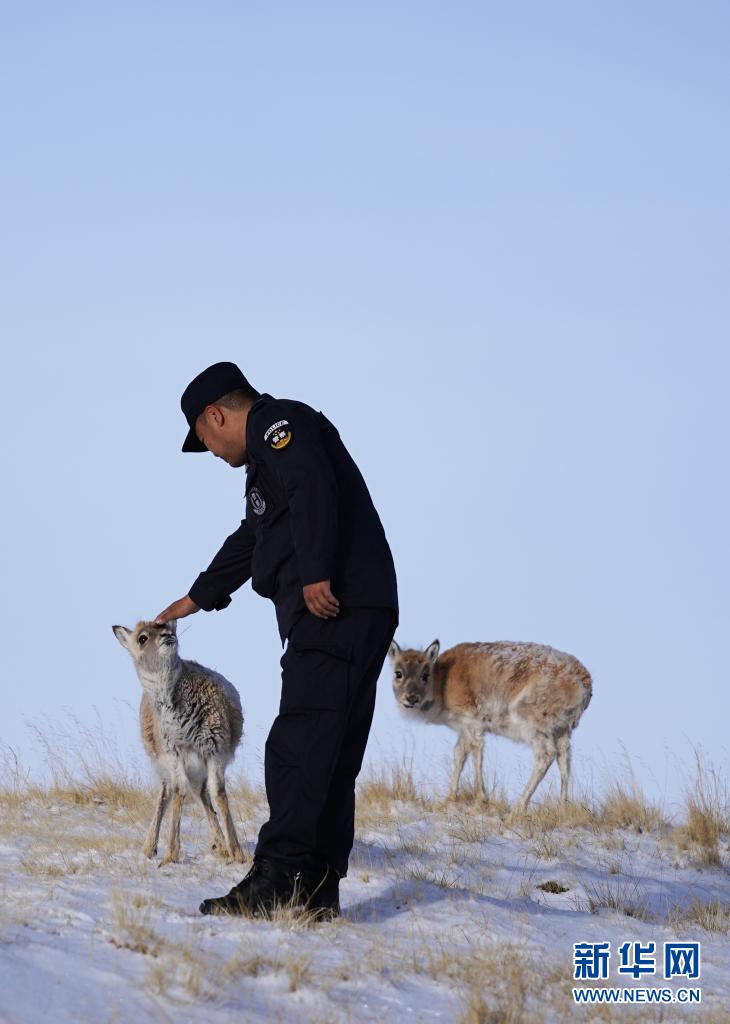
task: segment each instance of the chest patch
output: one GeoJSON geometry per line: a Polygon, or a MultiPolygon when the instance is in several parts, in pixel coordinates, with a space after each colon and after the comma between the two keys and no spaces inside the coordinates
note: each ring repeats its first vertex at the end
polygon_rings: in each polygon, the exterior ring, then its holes
{"type": "Polygon", "coordinates": [[[285,419],[273,423],[266,431],[264,435],[264,442],[269,444],[272,449],[276,450],[280,450],[287,446],[291,440],[293,435],[292,428],[289,422],[285,419]]]}
{"type": "Polygon", "coordinates": [[[262,493],[257,487],[252,487],[248,494],[248,498],[251,504],[252,509],[255,514],[260,516],[266,511],[266,501],[262,493]]]}

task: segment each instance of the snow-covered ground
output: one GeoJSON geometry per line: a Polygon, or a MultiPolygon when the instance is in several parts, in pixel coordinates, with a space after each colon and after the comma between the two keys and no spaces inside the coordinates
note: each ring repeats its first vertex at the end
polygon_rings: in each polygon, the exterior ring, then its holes
{"type": "MultiPolygon", "coordinates": [[[[140,853],[150,796],[121,790],[78,794],[46,792],[0,799],[0,1020],[16,1024],[101,1022],[400,1021],[526,1022],[601,1019],[730,1021],[730,882],[727,834],[719,842],[720,863],[702,865],[702,850],[669,826],[615,828],[574,810],[559,825],[555,808],[544,806],[513,826],[463,800],[451,805],[397,799],[373,792],[360,801],[356,842],[347,879],[342,884],[343,917],[333,923],[306,926],[290,916],[271,921],[201,917],[196,909],[201,898],[225,892],[248,867],[222,864],[209,851],[204,821],[187,804],[183,820],[184,862],[159,868],[140,853]],[[574,942],[611,942],[610,979],[589,984],[701,989],[702,1006],[574,1006],[574,942]],[[701,942],[701,978],[663,981],[661,953],[664,941],[701,942]],[[657,973],[636,980],[618,974],[619,948],[625,941],[657,944],[657,973]]],[[[268,816],[262,792],[241,791],[232,802],[249,861],[259,825],[268,816]]]]}

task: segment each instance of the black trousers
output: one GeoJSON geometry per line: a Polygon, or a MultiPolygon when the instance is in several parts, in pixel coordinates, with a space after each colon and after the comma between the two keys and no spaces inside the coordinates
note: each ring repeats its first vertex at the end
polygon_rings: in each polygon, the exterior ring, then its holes
{"type": "Polygon", "coordinates": [[[282,690],[279,711],[265,743],[265,785],[271,817],[261,828],[254,855],[274,858],[290,866],[319,868],[329,864],[345,876],[354,839],[355,781],[360,770],[373,716],[377,681],[396,627],[396,612],[390,608],[343,608],[336,619],[322,620],[307,612],[293,627],[282,660],[282,690]]]}

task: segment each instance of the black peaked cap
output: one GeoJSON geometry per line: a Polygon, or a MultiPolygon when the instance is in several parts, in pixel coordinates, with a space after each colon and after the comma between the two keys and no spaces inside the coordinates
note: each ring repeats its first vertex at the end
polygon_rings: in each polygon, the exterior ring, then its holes
{"type": "Polygon", "coordinates": [[[206,407],[231,391],[239,389],[250,389],[250,385],[236,363],[223,361],[209,366],[194,378],[185,389],[180,400],[182,411],[190,428],[182,447],[182,452],[204,452],[208,449],[198,439],[195,433],[195,423],[197,418],[206,407]]]}

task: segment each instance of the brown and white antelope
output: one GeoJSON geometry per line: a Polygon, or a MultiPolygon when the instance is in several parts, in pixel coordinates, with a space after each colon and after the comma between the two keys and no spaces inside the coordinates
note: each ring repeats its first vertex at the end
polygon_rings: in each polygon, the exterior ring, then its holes
{"type": "Polygon", "coordinates": [[[466,758],[471,752],[475,767],[477,799],[487,801],[483,777],[484,733],[489,732],[532,746],[534,762],[531,776],[514,810],[523,811],[556,757],[561,777],[561,800],[568,801],[572,732],[592,698],[592,676],[577,658],[546,645],[523,642],[461,643],[439,654],[440,645],[437,639],[424,650],[402,649],[394,640],[388,649],[393,671],[393,690],[399,706],[407,716],[429,723],[448,725],[458,733],[449,797],[455,799],[466,758]]]}
{"type": "Polygon", "coordinates": [[[147,621],[138,622],[134,630],[117,625],[112,627],[117,638],[130,654],[143,690],[140,707],[140,724],[143,743],[160,780],[158,799],[142,850],[149,858],[156,854],[162,819],[171,800],[172,804],[169,844],[162,863],[178,862],[180,855],[180,825],[183,802],[189,790],[199,800],[208,819],[215,851],[237,862],[244,859],[231,814],[225,787],[225,769],[233,759],[242,734],[243,718],[239,694],[233,685],[220,674],[197,663],[179,658],[175,620],[159,626],[147,621]],[[212,803],[217,805],[223,820],[225,840],[212,803]]]}

